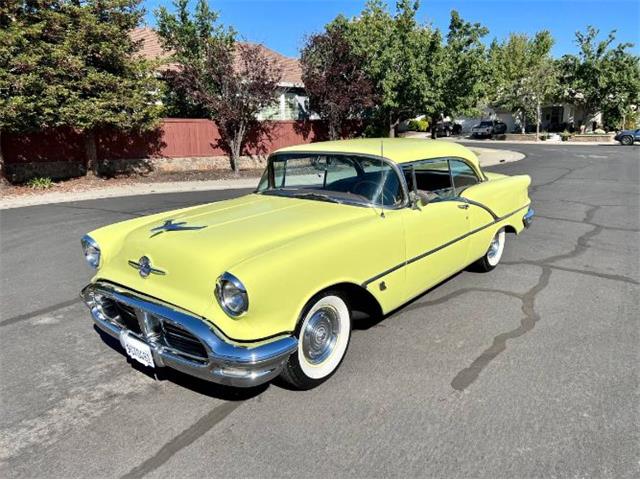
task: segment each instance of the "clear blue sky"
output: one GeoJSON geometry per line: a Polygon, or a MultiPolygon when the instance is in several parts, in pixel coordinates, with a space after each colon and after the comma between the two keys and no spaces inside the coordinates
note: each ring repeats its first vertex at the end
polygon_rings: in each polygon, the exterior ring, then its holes
{"type": "MultiPolygon", "coordinates": [[[[590,24],[599,28],[603,37],[612,29],[617,29],[617,40],[636,44],[633,49],[636,54],[640,53],[640,0],[466,0],[422,0],[418,18],[423,22],[427,22],[444,31],[448,28],[450,9],[457,9],[465,20],[481,23],[489,28],[488,42],[495,37],[502,39],[512,32],[534,33],[543,29],[550,30],[556,41],[553,52],[555,56],[575,52],[574,33],[590,24]]],[[[350,17],[360,13],[365,0],[209,0],[210,6],[219,12],[223,23],[233,26],[245,40],[261,43],[287,56],[297,56],[302,45],[305,35],[322,30],[323,26],[340,13],[350,17]]],[[[171,0],[143,0],[147,13],[146,21],[151,26],[155,25],[153,10],[162,5],[171,8],[171,0]]],[[[387,1],[393,8],[395,0],[387,1]]]]}

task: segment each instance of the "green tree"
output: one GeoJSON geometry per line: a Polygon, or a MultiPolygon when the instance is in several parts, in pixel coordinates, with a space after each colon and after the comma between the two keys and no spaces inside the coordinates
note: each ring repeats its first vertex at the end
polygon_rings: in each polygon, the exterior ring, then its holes
{"type": "Polygon", "coordinates": [[[349,40],[349,23],[344,17],[340,16],[325,27],[325,31],[311,36],[307,39],[301,54],[302,78],[306,91],[309,96],[310,108],[327,123],[330,139],[339,139],[346,129],[347,122],[356,118],[362,118],[366,111],[372,108],[376,99],[373,90],[373,85],[362,68],[363,58],[355,53],[349,40]]]}
{"type": "Polygon", "coordinates": [[[564,55],[559,62],[562,83],[565,88],[565,99],[583,107],[585,120],[592,119],[599,111],[609,116],[613,122],[621,122],[630,107],[638,104],[640,100],[640,65],[638,56],[630,53],[631,43],[621,43],[613,47],[616,37],[615,30],[609,33],[606,39],[598,40],[599,30],[589,25],[585,33],[576,32],[576,42],[579,48],[579,55],[564,55]]]}
{"type": "Polygon", "coordinates": [[[551,102],[559,97],[560,93],[559,89],[558,74],[555,62],[547,55],[543,55],[532,67],[531,73],[525,84],[525,89],[528,93],[531,100],[528,106],[533,105],[536,125],[536,139],[540,139],[540,129],[542,121],[542,106],[546,103],[551,102]]]}
{"type": "Polygon", "coordinates": [[[99,128],[111,126],[123,130],[136,130],[154,127],[161,110],[157,102],[158,83],[153,76],[151,65],[135,55],[139,47],[129,37],[130,30],[139,24],[143,12],[138,8],[139,0],[19,0],[2,5],[0,12],[2,27],[0,35],[0,131],[26,132],[61,126],[69,126],[84,133],[87,156],[87,173],[96,173],[98,169],[95,139],[95,133],[99,128]]]}
{"type": "Polygon", "coordinates": [[[126,131],[140,131],[155,128],[162,111],[158,93],[160,85],[153,73],[154,65],[135,55],[141,46],[133,41],[128,33],[140,23],[144,12],[139,7],[140,0],[87,0],[80,2],[70,0],[63,6],[70,23],[65,36],[64,46],[73,67],[68,72],[69,97],[60,108],[64,123],[84,132],[87,161],[87,172],[97,174],[99,170],[96,152],[96,133],[99,129],[110,127],[126,131]]]}
{"type": "Polygon", "coordinates": [[[60,125],[62,122],[59,107],[68,97],[68,91],[64,84],[64,71],[69,65],[63,46],[66,23],[66,18],[62,11],[62,3],[57,0],[44,0],[31,2],[13,1],[0,5],[0,182],[5,180],[4,159],[2,153],[1,142],[2,132],[27,132],[60,125]]]}
{"type": "Polygon", "coordinates": [[[490,49],[490,57],[493,85],[493,90],[490,95],[493,105],[506,108],[520,117],[522,132],[525,133],[527,118],[534,118],[538,135],[541,122],[541,110],[544,103],[553,100],[558,94],[558,78],[555,66],[550,54],[553,43],[553,39],[548,31],[540,31],[532,38],[525,34],[510,34],[509,38],[500,44],[494,41],[490,49]]]}
{"type": "MultiPolygon", "coordinates": [[[[189,13],[189,0],[176,0],[174,4],[175,13],[171,13],[164,6],[156,10],[158,34],[165,49],[171,53],[168,59],[170,68],[163,68],[162,74],[163,86],[163,103],[169,116],[188,118],[210,118],[212,114],[205,106],[194,100],[183,80],[183,73],[180,66],[185,65],[203,65],[207,49],[213,46],[220,46],[227,49],[233,49],[235,45],[236,33],[232,28],[226,28],[218,23],[219,13],[210,9],[206,1],[198,1],[195,6],[194,16],[189,13]]],[[[215,80],[211,78],[211,88],[216,88],[215,80]]]]}
{"type": "Polygon", "coordinates": [[[167,48],[174,51],[173,61],[178,65],[172,80],[172,86],[194,105],[203,110],[218,126],[223,146],[230,154],[231,168],[235,173],[239,173],[239,160],[250,133],[260,137],[268,128],[268,123],[256,120],[258,113],[275,102],[281,72],[258,45],[240,44],[235,42],[235,33],[217,23],[218,15],[209,9],[205,0],[198,0],[194,15],[189,14],[187,0],[179,0],[174,3],[177,12],[173,14],[161,7],[157,12],[159,32],[167,48]]]}
{"type": "Polygon", "coordinates": [[[381,0],[369,0],[360,16],[351,21],[351,40],[355,53],[364,59],[362,68],[374,85],[374,90],[379,100],[379,106],[375,113],[378,120],[383,123],[389,136],[394,136],[396,128],[401,121],[413,117],[430,109],[438,97],[434,82],[436,64],[435,60],[441,43],[441,38],[438,31],[417,23],[416,14],[419,5],[417,1],[399,0],[396,5],[396,13],[392,15],[381,0]]]}
{"type": "Polygon", "coordinates": [[[465,22],[454,9],[451,13],[449,28],[446,38],[446,44],[439,51],[437,67],[435,74],[437,81],[437,101],[433,102],[431,111],[433,131],[435,135],[435,125],[443,117],[457,115],[470,115],[477,112],[478,105],[485,96],[489,77],[489,68],[486,49],[481,41],[488,33],[488,29],[477,23],[465,22]]]}

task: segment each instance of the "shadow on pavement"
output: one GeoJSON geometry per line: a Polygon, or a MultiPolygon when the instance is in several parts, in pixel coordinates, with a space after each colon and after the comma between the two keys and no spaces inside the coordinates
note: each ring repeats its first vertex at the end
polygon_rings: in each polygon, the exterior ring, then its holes
{"type": "Polygon", "coordinates": [[[151,369],[129,358],[124,350],[118,341],[95,326],[94,329],[99,334],[104,343],[114,350],[123,355],[129,365],[139,372],[158,381],[168,381],[199,394],[227,401],[241,401],[253,398],[261,394],[269,388],[269,383],[250,388],[246,388],[232,387],[218,384],[194,377],[169,368],[161,368],[151,369]]]}

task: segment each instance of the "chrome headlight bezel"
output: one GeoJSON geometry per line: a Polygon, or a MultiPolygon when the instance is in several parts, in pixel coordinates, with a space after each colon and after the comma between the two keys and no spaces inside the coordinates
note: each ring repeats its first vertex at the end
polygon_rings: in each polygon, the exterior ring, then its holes
{"type": "Polygon", "coordinates": [[[100,248],[98,244],[93,238],[88,235],[84,235],[81,240],[82,249],[87,263],[90,267],[97,270],[100,265],[101,256],[101,252],[100,248]]]}
{"type": "Polygon", "coordinates": [[[248,311],[249,305],[249,300],[246,288],[240,280],[229,272],[225,272],[216,280],[215,296],[220,306],[226,314],[233,318],[237,318],[243,315],[248,311]],[[234,306],[230,298],[227,297],[231,294],[243,302],[238,306],[234,306]]]}

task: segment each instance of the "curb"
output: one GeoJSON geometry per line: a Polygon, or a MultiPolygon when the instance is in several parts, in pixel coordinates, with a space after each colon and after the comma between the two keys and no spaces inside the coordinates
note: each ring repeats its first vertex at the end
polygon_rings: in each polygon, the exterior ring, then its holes
{"type": "Polygon", "coordinates": [[[461,143],[476,144],[507,145],[516,145],[523,144],[521,145],[558,146],[618,146],[620,142],[592,142],[550,141],[528,141],[490,140],[476,140],[467,138],[457,139],[455,138],[451,140],[447,140],[461,143]]]}
{"type": "Polygon", "coordinates": [[[180,182],[167,182],[147,184],[141,184],[125,187],[107,187],[103,189],[61,193],[57,192],[52,192],[14,197],[0,200],[0,210],[47,204],[63,203],[90,200],[156,194],[194,192],[200,191],[256,188],[260,177],[247,179],[180,182]]]}

